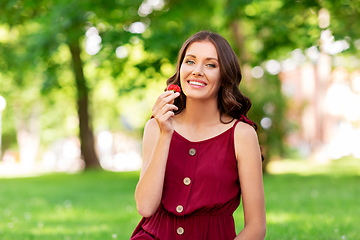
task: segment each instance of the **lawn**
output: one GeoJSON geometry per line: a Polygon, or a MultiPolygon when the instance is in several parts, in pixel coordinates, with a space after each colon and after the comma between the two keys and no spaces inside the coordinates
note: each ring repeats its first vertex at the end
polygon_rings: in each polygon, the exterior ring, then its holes
{"type": "MultiPolygon", "coordinates": [[[[83,240],[128,239],[140,219],[136,210],[133,194],[138,178],[138,172],[119,173],[100,171],[92,171],[79,174],[52,174],[36,177],[5,179],[0,179],[0,240],[69,240],[79,239],[83,240]]],[[[275,239],[279,240],[322,239],[326,240],[339,239],[360,239],[360,160],[348,158],[334,161],[330,164],[324,165],[310,164],[304,161],[284,161],[272,163],[269,169],[271,174],[265,175],[264,180],[267,214],[267,240],[275,239]]],[[[234,214],[238,232],[243,226],[241,206],[234,214]]]]}

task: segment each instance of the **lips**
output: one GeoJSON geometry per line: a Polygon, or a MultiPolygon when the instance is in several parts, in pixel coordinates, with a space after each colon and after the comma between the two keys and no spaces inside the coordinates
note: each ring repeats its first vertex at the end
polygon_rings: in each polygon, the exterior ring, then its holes
{"type": "Polygon", "coordinates": [[[188,80],[188,83],[191,85],[202,87],[205,87],[207,84],[205,82],[197,80],[188,80]]]}

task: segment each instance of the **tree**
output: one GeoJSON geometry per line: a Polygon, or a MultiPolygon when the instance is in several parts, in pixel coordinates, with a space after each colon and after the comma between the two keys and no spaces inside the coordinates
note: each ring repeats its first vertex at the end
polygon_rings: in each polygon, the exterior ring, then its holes
{"type": "Polygon", "coordinates": [[[76,93],[79,124],[79,135],[81,143],[81,151],[86,164],[86,168],[100,168],[99,162],[94,149],[94,140],[89,111],[89,93],[91,90],[88,85],[84,76],[82,55],[83,53],[81,43],[89,25],[102,25],[106,36],[110,41],[103,44],[113,48],[117,43],[129,41],[131,34],[125,30],[114,25],[119,24],[123,25],[133,22],[140,18],[133,10],[138,8],[142,1],[133,1],[127,4],[127,1],[107,2],[95,1],[77,2],[65,0],[55,2],[44,0],[36,3],[29,1],[10,1],[1,4],[1,15],[0,22],[8,24],[10,28],[20,28],[22,31],[21,35],[22,39],[16,39],[15,44],[10,43],[2,49],[12,54],[6,56],[13,56],[7,59],[6,63],[6,67],[10,66],[6,71],[13,72],[21,78],[21,73],[17,73],[17,69],[36,69],[36,65],[41,64],[46,65],[45,76],[42,89],[44,94],[51,92],[52,89],[60,87],[54,71],[62,66],[54,62],[52,56],[58,53],[60,46],[64,45],[68,46],[71,56],[73,75],[76,85],[76,93]],[[11,58],[15,61],[12,66],[11,58]],[[115,37],[120,40],[115,41],[115,37]]]}
{"type": "Polygon", "coordinates": [[[272,124],[270,128],[259,127],[259,136],[261,144],[265,149],[264,154],[267,159],[284,156],[288,152],[284,143],[287,134],[295,128],[293,123],[286,116],[288,99],[282,95],[281,84],[275,73],[270,74],[265,71],[261,78],[252,77],[251,69],[256,66],[264,70],[269,60],[276,61],[278,65],[283,61],[289,58],[294,50],[305,52],[309,47],[321,45],[319,41],[323,28],[319,26],[319,11],[323,8],[329,9],[334,18],[331,25],[335,35],[344,37],[349,36],[355,40],[359,38],[357,27],[359,21],[348,21],[349,17],[353,19],[358,19],[359,15],[358,1],[309,1],[275,0],[267,1],[255,0],[239,1],[235,0],[221,1],[184,1],[170,1],[166,12],[162,12],[151,16],[151,27],[150,34],[144,36],[147,50],[159,52],[174,62],[178,49],[186,37],[202,29],[215,31],[226,37],[238,55],[243,71],[243,79],[242,90],[253,100],[253,107],[249,115],[257,123],[266,118],[271,120],[272,124]],[[192,6],[190,9],[185,6],[192,6]]]}
{"type": "Polygon", "coordinates": [[[287,5],[286,1],[225,1],[194,1],[170,1],[166,12],[162,12],[151,16],[151,29],[157,29],[144,37],[147,50],[159,52],[175,62],[177,53],[185,38],[200,30],[211,30],[219,33],[228,39],[238,56],[242,66],[243,82],[240,89],[253,100],[253,106],[249,115],[258,125],[264,117],[272,118],[272,128],[266,129],[259,126],[259,135],[261,144],[265,149],[264,153],[266,159],[284,154],[285,150],[283,142],[288,130],[287,123],[284,113],[286,108],[285,99],[282,95],[280,82],[278,78],[268,74],[263,75],[260,79],[255,79],[250,72],[252,67],[261,66],[270,58],[278,58],[292,50],[300,42],[291,34],[296,32],[300,25],[304,28],[308,27],[303,20],[297,25],[286,27],[282,24],[298,16],[304,12],[296,13],[299,8],[296,3],[287,5]],[[266,107],[274,109],[267,113],[263,112],[266,107]],[[185,10],[186,6],[194,6],[185,10]],[[186,18],[181,17],[186,13],[186,18]]]}
{"type": "Polygon", "coordinates": [[[272,119],[272,127],[267,129],[259,127],[260,144],[265,147],[267,158],[283,155],[286,151],[283,143],[286,135],[292,128],[292,123],[285,117],[286,99],[281,93],[281,84],[276,76],[266,72],[259,78],[252,77],[251,71],[256,66],[266,70],[266,63],[272,60],[279,62],[291,57],[291,52],[297,48],[303,51],[312,46],[319,45],[319,39],[323,28],[319,27],[318,14],[321,8],[329,9],[331,17],[331,28],[335,37],[348,38],[353,46],[359,43],[358,21],[348,21],[349,18],[359,19],[359,1],[312,1],[272,0],[268,1],[254,0],[239,1],[235,0],[209,1],[171,0],[165,4],[161,1],[155,6],[153,1],[139,0],[131,1],[119,0],[114,2],[61,0],[57,1],[42,0],[35,3],[30,1],[10,1],[0,3],[0,24],[13,30],[13,40],[0,45],[0,67],[7,78],[15,81],[10,83],[22,93],[28,86],[23,80],[31,76],[42,81],[42,102],[52,102],[51,98],[65,88],[70,90],[61,99],[75,99],[80,124],[79,133],[82,145],[82,152],[88,168],[99,166],[94,149],[91,112],[88,107],[96,105],[90,98],[101,78],[109,78],[121,97],[136,89],[146,88],[150,81],[165,77],[170,77],[172,71],[163,71],[164,67],[175,63],[179,48],[187,37],[200,30],[211,30],[219,33],[228,39],[238,56],[242,67],[244,83],[241,90],[253,100],[253,107],[249,115],[257,124],[266,117],[272,119]],[[120,46],[129,46],[141,49],[142,61],[116,57],[115,51],[120,46]],[[98,49],[89,55],[85,53],[85,42],[90,42],[86,34],[90,34],[95,31],[98,49]],[[90,77],[84,69],[94,68],[90,77]],[[60,55],[62,60],[57,59],[60,55]],[[66,74],[71,71],[72,75],[66,74]]]}

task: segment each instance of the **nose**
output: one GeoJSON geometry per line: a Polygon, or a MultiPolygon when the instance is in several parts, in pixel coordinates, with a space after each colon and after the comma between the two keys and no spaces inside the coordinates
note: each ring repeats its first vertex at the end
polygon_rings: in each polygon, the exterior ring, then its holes
{"type": "Polygon", "coordinates": [[[204,66],[202,62],[200,62],[198,63],[194,65],[193,64],[192,75],[195,76],[200,77],[204,75],[203,68],[204,66]]]}
{"type": "Polygon", "coordinates": [[[194,72],[193,70],[192,75],[197,76],[203,76],[203,72],[202,71],[198,69],[194,69],[194,72]]]}

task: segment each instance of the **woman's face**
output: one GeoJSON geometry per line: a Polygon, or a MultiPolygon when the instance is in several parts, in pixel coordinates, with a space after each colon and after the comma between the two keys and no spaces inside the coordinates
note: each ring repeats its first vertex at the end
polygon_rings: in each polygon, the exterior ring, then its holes
{"type": "Polygon", "coordinates": [[[188,98],[207,99],[216,99],[221,85],[220,73],[220,69],[217,51],[213,43],[206,41],[192,43],[188,48],[180,68],[180,80],[183,92],[188,98]]]}

